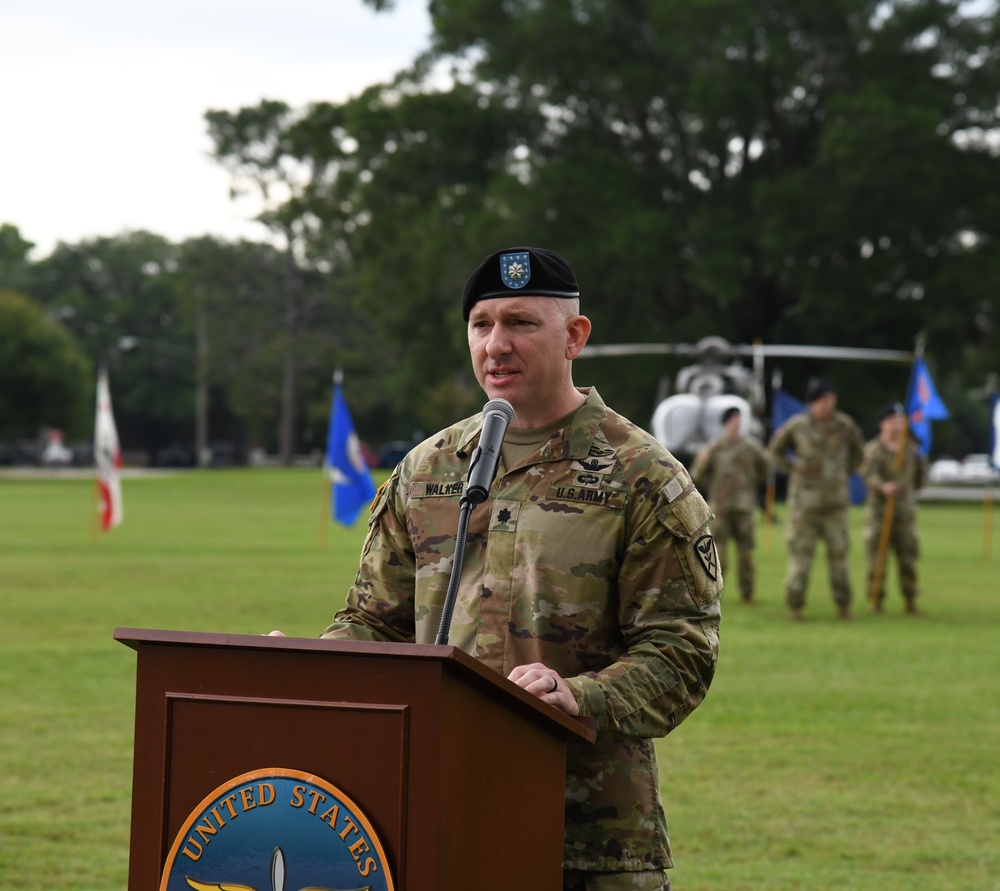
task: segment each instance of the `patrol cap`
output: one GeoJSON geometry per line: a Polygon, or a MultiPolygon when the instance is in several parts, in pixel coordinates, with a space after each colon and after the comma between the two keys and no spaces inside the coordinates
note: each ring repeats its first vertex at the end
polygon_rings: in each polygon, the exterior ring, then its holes
{"type": "Polygon", "coordinates": [[[833,385],[828,380],[818,380],[810,383],[806,393],[806,402],[811,403],[819,399],[828,394],[835,393],[833,385]]]}
{"type": "Polygon", "coordinates": [[[896,402],[896,403],[885,404],[879,412],[877,420],[880,422],[888,417],[895,415],[905,415],[905,409],[901,403],[896,402]]]}
{"type": "Polygon", "coordinates": [[[531,247],[511,247],[493,253],[483,259],[467,281],[463,295],[462,308],[464,321],[468,321],[472,306],[480,300],[500,297],[521,296],[538,296],[576,298],[580,296],[578,283],[574,272],[568,261],[557,253],[549,250],[531,247]]]}

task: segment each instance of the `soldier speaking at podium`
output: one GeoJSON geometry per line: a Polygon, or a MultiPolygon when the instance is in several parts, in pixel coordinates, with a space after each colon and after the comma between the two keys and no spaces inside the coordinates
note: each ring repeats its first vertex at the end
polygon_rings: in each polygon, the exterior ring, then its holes
{"type": "MultiPolygon", "coordinates": [[[[476,377],[488,398],[510,402],[515,414],[501,446],[497,472],[484,502],[471,516],[449,641],[564,713],[594,718],[598,737],[595,746],[572,746],[567,759],[564,861],[564,889],[665,889],[672,864],[653,740],[672,731],[704,698],[717,665],[722,580],[710,528],[711,512],[680,463],[650,435],[607,407],[595,389],[575,388],[571,367],[590,335],[591,323],[581,312],[576,275],[566,259],[549,250],[515,246],[486,256],[467,281],[461,305],[476,377]]],[[[374,500],[356,582],[323,637],[395,642],[435,643],[452,567],[464,482],[484,424],[478,414],[432,436],[405,456],[374,500]]],[[[512,777],[530,801],[531,776],[512,777]]]]}

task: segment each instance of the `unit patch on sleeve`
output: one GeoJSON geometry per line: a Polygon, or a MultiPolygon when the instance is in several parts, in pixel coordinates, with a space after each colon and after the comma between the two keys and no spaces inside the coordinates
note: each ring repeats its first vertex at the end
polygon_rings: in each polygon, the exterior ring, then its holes
{"type": "Polygon", "coordinates": [[[706,573],[713,581],[717,580],[718,574],[718,557],[714,539],[711,534],[705,534],[698,538],[694,543],[694,549],[699,561],[706,573]]]}

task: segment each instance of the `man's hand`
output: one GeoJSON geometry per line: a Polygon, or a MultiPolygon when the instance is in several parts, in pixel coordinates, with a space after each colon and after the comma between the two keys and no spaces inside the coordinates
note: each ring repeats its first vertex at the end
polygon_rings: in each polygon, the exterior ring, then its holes
{"type": "Polygon", "coordinates": [[[578,716],[579,707],[573,694],[559,674],[539,662],[515,667],[508,676],[511,681],[540,699],[571,716],[578,716]]]}

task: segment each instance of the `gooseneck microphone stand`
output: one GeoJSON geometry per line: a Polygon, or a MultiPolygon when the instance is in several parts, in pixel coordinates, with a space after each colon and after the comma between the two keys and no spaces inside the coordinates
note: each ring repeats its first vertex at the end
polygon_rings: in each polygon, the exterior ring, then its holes
{"type": "Polygon", "coordinates": [[[460,514],[452,568],[435,644],[447,644],[453,612],[463,569],[470,515],[474,507],[487,499],[499,465],[501,448],[507,428],[514,416],[514,409],[507,400],[499,398],[489,401],[483,408],[484,421],[479,443],[472,455],[465,492],[460,499],[460,514]]]}
{"type": "Polygon", "coordinates": [[[478,501],[473,501],[468,494],[462,496],[460,503],[460,512],[453,563],[448,586],[443,606],[439,629],[435,640],[435,644],[447,644],[449,639],[450,626],[462,574],[466,547],[468,526],[471,513],[478,501]]]}

